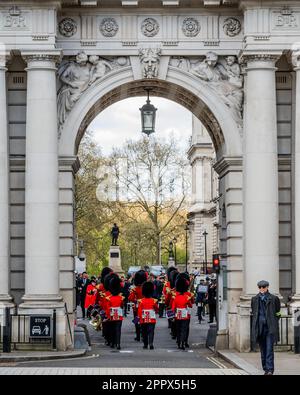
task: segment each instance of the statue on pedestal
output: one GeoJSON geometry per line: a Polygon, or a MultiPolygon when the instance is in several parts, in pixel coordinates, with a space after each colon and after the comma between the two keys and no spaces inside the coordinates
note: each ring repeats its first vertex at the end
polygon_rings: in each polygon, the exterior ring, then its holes
{"type": "Polygon", "coordinates": [[[119,228],[116,223],[114,223],[114,227],[113,225],[111,232],[112,240],[112,246],[116,246],[119,244],[117,244],[120,231],[119,228]]]}

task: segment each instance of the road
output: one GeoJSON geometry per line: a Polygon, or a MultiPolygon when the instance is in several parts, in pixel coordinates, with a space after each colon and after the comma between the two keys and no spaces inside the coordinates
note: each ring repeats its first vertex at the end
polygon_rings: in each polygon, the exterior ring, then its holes
{"type": "Polygon", "coordinates": [[[178,368],[183,369],[232,369],[232,366],[220,359],[216,358],[212,352],[205,348],[205,344],[208,324],[199,324],[194,309],[192,315],[190,334],[190,348],[184,351],[178,350],[175,342],[170,336],[166,318],[158,319],[155,332],[154,346],[155,350],[144,350],[142,342],[138,342],[134,341],[134,328],[131,315],[124,320],[122,330],[121,350],[119,351],[110,348],[104,345],[104,340],[101,333],[95,331],[89,323],[85,320],[78,320],[87,324],[91,335],[92,345],[91,350],[87,353],[86,357],[66,360],[47,361],[18,363],[14,366],[19,367],[77,368],[125,368],[140,369],[144,368],[167,369],[169,368],[174,369],[178,368]]]}

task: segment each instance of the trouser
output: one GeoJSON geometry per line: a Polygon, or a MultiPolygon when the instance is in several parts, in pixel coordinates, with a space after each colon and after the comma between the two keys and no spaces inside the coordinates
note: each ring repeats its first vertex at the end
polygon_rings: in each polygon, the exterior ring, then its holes
{"type": "Polygon", "coordinates": [[[143,338],[144,346],[148,346],[148,345],[152,346],[153,344],[154,338],[155,324],[153,323],[150,323],[146,324],[141,324],[142,338],[143,338]]]}
{"type": "Polygon", "coordinates": [[[197,309],[197,314],[199,322],[201,323],[201,322],[203,318],[203,304],[201,303],[199,303],[197,309]]]}
{"type": "Polygon", "coordinates": [[[80,304],[82,311],[82,318],[84,319],[86,315],[85,304],[85,299],[81,299],[80,304]]]}
{"type": "Polygon", "coordinates": [[[209,321],[212,322],[213,322],[214,318],[215,316],[216,318],[216,304],[214,303],[210,304],[209,305],[209,321]]]}
{"type": "Polygon", "coordinates": [[[172,319],[171,322],[171,335],[173,339],[174,337],[174,340],[177,336],[177,329],[176,320],[172,319]]]}
{"type": "Polygon", "coordinates": [[[124,315],[126,318],[128,311],[128,299],[125,299],[124,302],[124,309],[123,307],[124,311],[124,315]]]}
{"type": "Polygon", "coordinates": [[[121,336],[122,320],[118,320],[120,321],[114,321],[110,322],[111,338],[111,344],[119,346],[121,341],[121,336]]]}
{"type": "Polygon", "coordinates": [[[110,321],[106,321],[104,322],[103,323],[103,335],[108,345],[112,343],[112,322],[110,321]]]}
{"type": "Polygon", "coordinates": [[[266,325],[263,326],[262,332],[258,339],[259,344],[260,348],[261,356],[262,367],[265,372],[269,372],[274,373],[274,335],[269,333],[268,329],[266,325]]]}
{"type": "Polygon", "coordinates": [[[177,334],[177,343],[180,344],[185,343],[183,344],[188,343],[189,329],[190,320],[176,320],[177,334]]]}
{"type": "Polygon", "coordinates": [[[163,318],[164,313],[165,305],[164,303],[159,303],[159,317],[162,318],[163,318]]]}
{"type": "MultiPolygon", "coordinates": [[[[140,323],[136,323],[135,326],[136,336],[135,340],[140,341],[141,331],[141,327],[140,323]]],[[[137,312],[138,311],[134,310],[134,318],[138,317],[137,316],[137,312]]]]}

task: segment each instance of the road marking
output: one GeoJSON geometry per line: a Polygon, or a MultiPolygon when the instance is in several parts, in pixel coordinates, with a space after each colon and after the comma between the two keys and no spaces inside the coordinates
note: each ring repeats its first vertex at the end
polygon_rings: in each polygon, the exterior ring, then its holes
{"type": "Polygon", "coordinates": [[[98,354],[93,354],[92,356],[82,357],[69,358],[55,359],[55,358],[47,360],[36,360],[19,362],[15,362],[16,365],[24,364],[37,363],[42,363],[55,362],[68,361],[72,361],[85,360],[97,358],[101,355],[98,354]]]}
{"type": "Polygon", "coordinates": [[[227,367],[220,362],[218,360],[213,357],[207,357],[207,361],[208,360],[217,366],[222,369],[227,369],[227,367]]]}

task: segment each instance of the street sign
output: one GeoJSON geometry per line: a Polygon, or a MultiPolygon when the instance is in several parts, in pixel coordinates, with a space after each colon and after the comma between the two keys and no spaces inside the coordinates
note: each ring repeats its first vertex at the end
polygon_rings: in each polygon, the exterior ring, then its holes
{"type": "Polygon", "coordinates": [[[30,319],[30,337],[33,338],[51,338],[51,317],[49,316],[31,316],[30,319]]]}

